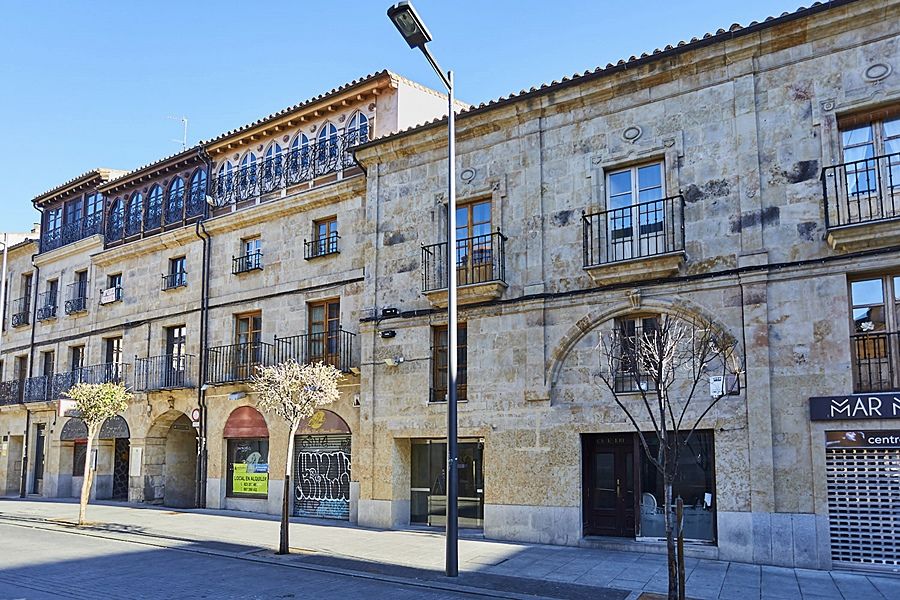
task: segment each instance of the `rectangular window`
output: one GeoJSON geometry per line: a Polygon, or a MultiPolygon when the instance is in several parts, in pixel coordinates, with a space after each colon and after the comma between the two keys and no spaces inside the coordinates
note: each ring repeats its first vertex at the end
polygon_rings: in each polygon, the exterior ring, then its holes
{"type": "Polygon", "coordinates": [[[164,388],[183,387],[186,367],[186,329],[185,325],[179,325],[165,328],[166,341],[164,370],[162,374],[163,380],[160,385],[164,388]]]}
{"type": "MultiPolygon", "coordinates": [[[[432,332],[432,369],[431,402],[447,402],[448,366],[448,326],[434,326],[432,332]]],[[[458,323],[457,331],[457,400],[462,401],[467,400],[467,329],[465,323],[458,323]]]]}
{"type": "Polygon", "coordinates": [[[169,267],[168,274],[164,278],[164,289],[170,289],[184,286],[187,284],[186,275],[186,257],[177,257],[169,260],[169,267]]]}
{"type": "Polygon", "coordinates": [[[74,442],[73,451],[73,468],[72,475],[78,477],[84,476],[84,472],[85,468],[87,451],[87,445],[86,441],[78,440],[74,442]]]}
{"type": "Polygon", "coordinates": [[[647,374],[641,362],[643,354],[642,346],[652,339],[659,328],[658,316],[653,315],[616,320],[615,333],[617,337],[616,346],[621,355],[617,362],[618,372],[614,374],[614,385],[617,392],[636,392],[653,389],[655,384],[647,374]]]}
{"type": "Polygon", "coordinates": [[[122,362],[122,337],[113,337],[104,339],[105,349],[104,355],[105,357],[105,363],[113,365],[120,365],[122,362]]]}
{"type": "Polygon", "coordinates": [[[333,216],[327,218],[315,221],[313,225],[313,244],[309,251],[312,256],[321,256],[338,252],[338,241],[339,239],[337,217],[333,216]]]}
{"type": "Polygon", "coordinates": [[[233,378],[239,380],[247,379],[252,376],[256,365],[263,363],[268,357],[264,355],[266,348],[261,342],[262,328],[262,321],[261,312],[254,312],[235,315],[235,350],[233,368],[234,369],[233,378]]]}
{"type": "Polygon", "coordinates": [[[268,493],[268,459],[269,443],[267,438],[258,439],[231,439],[227,440],[228,463],[227,496],[234,497],[267,498],[268,493]]]}
{"type": "Polygon", "coordinates": [[[672,228],[674,224],[665,222],[674,218],[664,201],[665,195],[665,185],[663,163],[657,162],[608,173],[606,180],[606,220],[605,241],[607,248],[607,262],[612,262],[665,253],[674,249],[674,237],[666,231],[672,228]]]}
{"type": "Polygon", "coordinates": [[[51,209],[46,211],[46,232],[48,235],[48,239],[57,239],[62,226],[62,207],[51,209]]]}
{"type": "Polygon", "coordinates": [[[70,370],[74,372],[79,370],[84,367],[85,346],[82,345],[78,346],[74,346],[70,348],[70,370]]]}
{"type": "Polygon", "coordinates": [[[55,371],[55,351],[47,351],[41,353],[42,375],[48,377],[53,375],[55,371]]]}
{"type": "Polygon", "coordinates": [[[333,299],[308,304],[308,317],[309,353],[308,357],[310,362],[322,362],[340,368],[341,364],[340,360],[341,350],[340,299],[333,299]]]}
{"type": "Polygon", "coordinates": [[[233,259],[233,274],[243,273],[254,270],[262,269],[262,260],[261,237],[257,236],[241,239],[241,247],[240,254],[233,259]]]}
{"type": "Polygon", "coordinates": [[[83,215],[83,205],[82,198],[80,197],[65,203],[65,225],[75,225],[81,222],[83,215]]]}
{"type": "Polygon", "coordinates": [[[900,276],[885,275],[850,281],[851,345],[854,376],[854,390],[858,393],[900,390],[900,378],[898,374],[898,337],[900,333],[900,311],[900,276]]]}
{"type": "Polygon", "coordinates": [[[495,255],[492,236],[492,214],[491,200],[484,200],[470,203],[460,206],[456,210],[457,277],[458,285],[464,285],[490,281],[495,278],[493,266],[495,255]]]}
{"type": "MultiPolygon", "coordinates": [[[[841,133],[841,143],[848,198],[854,200],[878,194],[880,187],[889,193],[900,192],[900,106],[895,108],[843,119],[839,122],[841,133]]],[[[889,213],[877,212],[867,204],[863,207],[850,206],[873,214],[852,215],[861,219],[893,216],[893,210],[889,213]]]]}
{"type": "Polygon", "coordinates": [[[58,279],[55,279],[47,281],[47,287],[46,306],[56,306],[59,287],[59,283],[58,279]]]}

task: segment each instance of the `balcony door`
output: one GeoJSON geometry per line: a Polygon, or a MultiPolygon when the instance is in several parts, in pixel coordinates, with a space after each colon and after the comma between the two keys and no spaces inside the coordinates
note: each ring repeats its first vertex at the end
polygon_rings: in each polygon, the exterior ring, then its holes
{"type": "Polygon", "coordinates": [[[666,246],[665,206],[662,200],[665,196],[662,163],[655,163],[609,173],[607,177],[607,203],[608,235],[607,244],[608,262],[618,261],[664,253],[669,250],[666,246]]]}
{"type": "Polygon", "coordinates": [[[493,265],[491,227],[491,200],[486,200],[471,203],[458,207],[456,213],[457,273],[457,285],[464,285],[489,281],[493,280],[493,265]]]}
{"type": "Polygon", "coordinates": [[[322,362],[340,368],[340,299],[333,299],[309,304],[309,319],[308,336],[309,350],[308,355],[310,363],[322,362]]]}
{"type": "Polygon", "coordinates": [[[234,378],[238,380],[249,379],[254,373],[254,368],[262,362],[261,339],[262,325],[261,312],[257,312],[235,315],[235,362],[233,366],[234,378]]]}
{"type": "Polygon", "coordinates": [[[636,532],[635,521],[635,451],[634,436],[630,434],[614,434],[610,435],[588,435],[583,437],[584,454],[583,485],[584,534],[591,535],[622,537],[634,537],[636,532]]]}
{"type": "Polygon", "coordinates": [[[160,382],[162,388],[168,388],[183,387],[184,385],[186,358],[186,327],[183,325],[166,328],[166,352],[165,367],[161,374],[163,381],[160,382]]]}

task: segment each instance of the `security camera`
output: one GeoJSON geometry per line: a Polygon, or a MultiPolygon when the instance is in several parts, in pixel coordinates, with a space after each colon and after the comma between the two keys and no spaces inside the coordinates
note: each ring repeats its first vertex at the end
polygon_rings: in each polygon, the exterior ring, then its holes
{"type": "Polygon", "coordinates": [[[385,359],[384,362],[387,366],[392,367],[397,366],[403,363],[405,359],[401,356],[396,356],[398,357],[393,357],[385,359]]]}

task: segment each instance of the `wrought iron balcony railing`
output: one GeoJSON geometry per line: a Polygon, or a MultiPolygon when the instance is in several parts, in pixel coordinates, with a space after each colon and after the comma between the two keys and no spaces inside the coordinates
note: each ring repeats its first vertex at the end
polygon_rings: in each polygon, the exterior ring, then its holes
{"type": "Polygon", "coordinates": [[[67,286],[67,299],[64,305],[65,314],[68,315],[87,311],[87,301],[88,283],[85,279],[84,281],[78,281],[67,286]]]}
{"type": "Polygon", "coordinates": [[[30,322],[30,314],[31,308],[30,299],[30,295],[16,299],[12,302],[11,327],[18,327],[28,325],[30,322]]]}
{"type": "Polygon", "coordinates": [[[25,380],[12,380],[0,382],[0,406],[12,405],[21,403],[23,399],[24,387],[25,380]]]}
{"type": "Polygon", "coordinates": [[[275,356],[273,344],[262,342],[249,342],[207,348],[206,354],[206,382],[211,384],[246,381],[254,375],[257,366],[271,366],[275,356]]]}
{"type": "Polygon", "coordinates": [[[333,366],[344,372],[350,372],[351,367],[355,367],[353,355],[353,342],[356,334],[338,328],[327,332],[309,333],[281,338],[275,337],[274,343],[275,353],[275,362],[280,363],[292,359],[297,362],[303,364],[322,362],[333,366]]]}
{"type": "Polygon", "coordinates": [[[622,261],[656,256],[684,250],[684,201],[681,195],[583,215],[583,267],[592,267],[622,261]]]}
{"type": "Polygon", "coordinates": [[[826,167],[822,170],[821,177],[825,210],[825,225],[827,229],[849,225],[882,221],[900,217],[900,153],[893,153],[826,167]]]}
{"type": "Polygon", "coordinates": [[[339,253],[338,243],[341,237],[336,233],[326,237],[315,239],[310,241],[304,240],[304,258],[308,260],[322,256],[339,253]]]}
{"type": "Polygon", "coordinates": [[[898,359],[900,359],[900,332],[875,332],[851,335],[852,362],[854,378],[854,391],[858,393],[877,392],[900,390],[900,377],[898,377],[898,359]]]}
{"type": "Polygon", "coordinates": [[[167,290],[187,286],[187,271],[182,271],[180,272],[170,273],[162,276],[162,290],[167,290]]]}
{"type": "Polygon", "coordinates": [[[36,402],[49,401],[51,386],[53,375],[43,375],[41,376],[31,377],[25,380],[23,402],[36,402]]]}
{"type": "Polygon", "coordinates": [[[135,358],[134,390],[140,392],[184,388],[196,388],[196,380],[194,376],[194,355],[188,354],[170,354],[146,358],[135,358]]]}
{"type": "Polygon", "coordinates": [[[346,131],[330,136],[326,139],[307,143],[298,148],[289,149],[274,157],[257,161],[211,179],[210,194],[218,208],[258,197],[276,190],[311,181],[319,177],[334,174],[340,175],[344,170],[355,166],[351,150],[353,146],[368,140],[368,127],[357,131],[346,131]]]}
{"type": "MultiPolygon", "coordinates": [[[[456,240],[457,250],[457,258],[456,265],[458,286],[494,282],[505,282],[505,242],[507,238],[498,230],[493,233],[460,239],[456,240]]],[[[423,292],[447,289],[448,283],[447,267],[448,263],[447,242],[422,247],[422,260],[423,292]]]]}
{"type": "Polygon", "coordinates": [[[39,295],[38,300],[38,308],[36,314],[36,320],[40,322],[49,319],[56,318],[57,314],[57,297],[58,295],[56,291],[48,291],[39,295]]]}
{"type": "Polygon", "coordinates": [[[40,252],[46,252],[91,236],[97,234],[102,233],[103,227],[102,213],[97,213],[66,224],[56,229],[43,232],[40,239],[40,252]]]}
{"type": "Polygon", "coordinates": [[[233,274],[245,273],[250,271],[263,269],[262,256],[262,250],[258,250],[252,253],[239,256],[233,256],[233,261],[232,270],[233,274]]]}
{"type": "Polygon", "coordinates": [[[126,383],[128,365],[119,363],[106,363],[77,368],[67,372],[31,377],[24,381],[24,402],[31,402],[52,401],[64,397],[65,393],[76,384],[81,383],[97,384],[102,383],[126,383]]]}

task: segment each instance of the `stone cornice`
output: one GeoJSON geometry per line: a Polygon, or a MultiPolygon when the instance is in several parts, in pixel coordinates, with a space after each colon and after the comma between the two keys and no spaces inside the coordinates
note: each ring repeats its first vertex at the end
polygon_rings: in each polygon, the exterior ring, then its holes
{"type": "Polygon", "coordinates": [[[104,267],[162,250],[186,246],[195,241],[199,243],[201,239],[196,236],[195,226],[188,226],[169,231],[108,249],[93,255],[92,260],[98,266],[104,267]]]}
{"type": "Polygon", "coordinates": [[[34,264],[42,268],[54,262],[62,260],[79,254],[88,253],[95,249],[102,249],[103,245],[103,237],[99,234],[95,234],[72,243],[61,246],[50,251],[38,254],[34,260],[34,264]]]}

